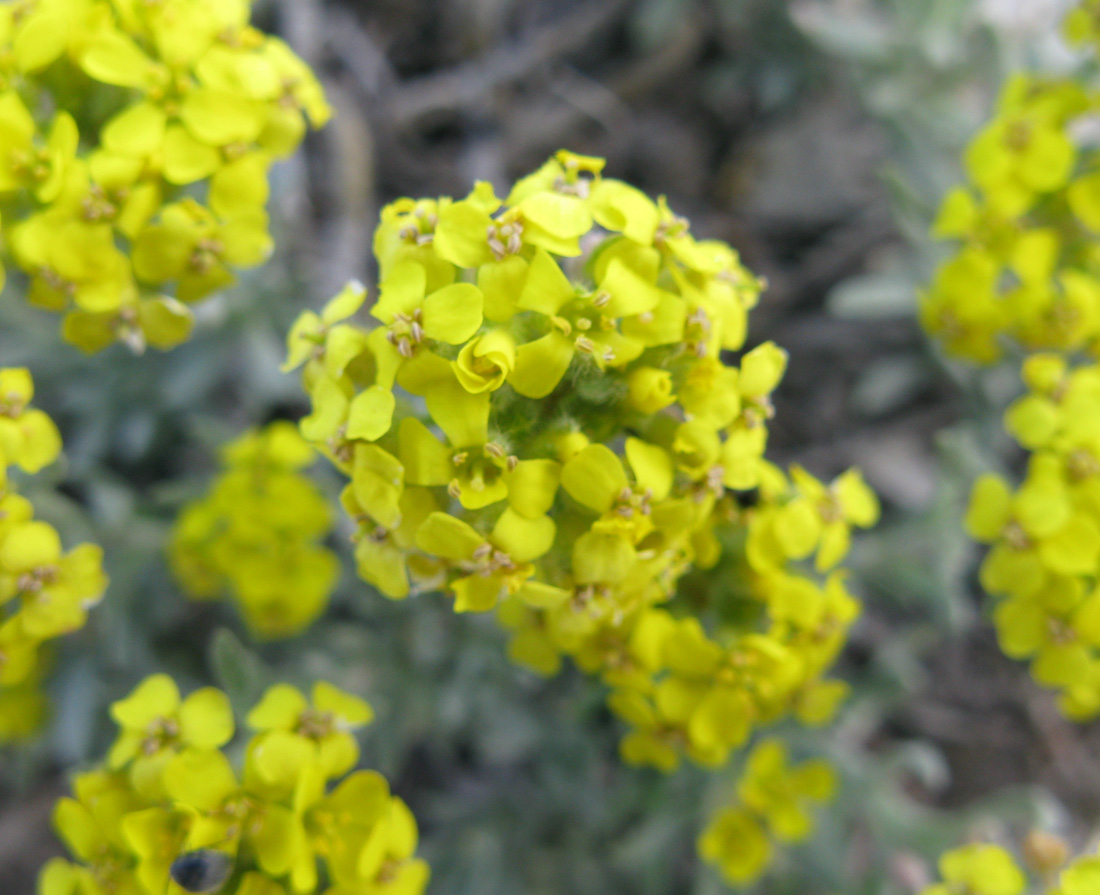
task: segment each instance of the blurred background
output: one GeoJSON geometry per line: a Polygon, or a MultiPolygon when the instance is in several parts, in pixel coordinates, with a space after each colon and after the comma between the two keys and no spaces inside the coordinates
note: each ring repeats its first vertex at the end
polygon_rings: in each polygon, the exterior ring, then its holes
{"type": "MultiPolygon", "coordinates": [[[[319,71],[338,115],[294,160],[276,169],[273,199],[276,257],[230,292],[199,307],[195,338],[171,353],[134,357],[121,346],[89,358],[56,338],[56,320],[7,295],[0,305],[0,357],[5,365],[28,365],[37,379],[37,404],[59,421],[66,458],[27,486],[41,514],[69,536],[102,543],[113,583],[86,630],[61,642],[51,682],[54,720],[31,747],[0,752],[0,889],[30,895],[40,863],[61,851],[50,830],[49,809],[66,787],[65,769],[94,761],[112,736],[104,709],[151,671],[169,671],[187,688],[214,682],[245,706],[268,681],[329,677],[369,697],[379,716],[364,736],[364,763],[385,773],[422,823],[422,852],[433,866],[432,895],[712,895],[725,887],[695,856],[694,841],[709,811],[728,797],[737,767],[711,776],[690,768],[669,777],[621,766],[601,687],[573,671],[547,682],[506,662],[503,635],[491,618],[457,617],[432,594],[390,604],[356,579],[349,563],[330,612],[303,637],[284,644],[252,644],[231,607],[187,602],[167,572],[162,546],[176,511],[210,484],[217,446],[250,426],[307,412],[296,374],[280,374],[286,329],[301,309],[318,307],[350,277],[375,280],[369,240],[381,206],[400,196],[465,195],[475,178],[490,180],[500,193],[560,147],[608,158],[607,173],[667,198],[698,235],[728,240],[770,285],[751,319],[749,345],[773,338],[792,355],[772,429],[771,460],[800,462],[822,478],[859,464],[884,501],[884,522],[856,544],[853,586],[867,604],[840,670],[855,692],[836,725],[822,735],[786,729],[798,755],[828,754],[844,775],[843,794],[821,817],[815,841],[787,852],[757,891],[765,893],[906,893],[926,882],[930,856],[972,834],[1019,834],[1040,823],[1084,845],[1100,808],[1100,740],[1095,727],[1065,723],[1020,666],[999,654],[974,581],[975,552],[960,528],[970,483],[978,472],[1018,462],[1000,428],[999,410],[1018,387],[1012,370],[980,374],[943,363],[917,328],[914,302],[938,255],[925,236],[941,194],[960,176],[960,148],[988,115],[1004,73],[1021,66],[1057,69],[1073,62],[1056,38],[1062,0],[256,0],[256,23],[282,36],[319,71]]],[[[318,464],[317,479],[335,497],[340,483],[318,464]]]]}

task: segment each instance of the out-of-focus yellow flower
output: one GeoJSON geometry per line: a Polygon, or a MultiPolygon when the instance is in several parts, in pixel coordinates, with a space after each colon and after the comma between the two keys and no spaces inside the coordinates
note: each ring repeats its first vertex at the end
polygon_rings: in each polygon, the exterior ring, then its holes
{"type": "Polygon", "coordinates": [[[1026,878],[1011,855],[1001,847],[987,844],[972,844],[945,853],[940,860],[940,871],[944,881],[925,888],[920,895],[947,895],[960,889],[980,895],[1019,895],[1025,890],[1026,878]]]}
{"type": "Polygon", "coordinates": [[[55,857],[41,871],[38,890],[44,895],[101,895],[107,891],[135,895],[162,895],[167,891],[183,891],[168,879],[173,862],[182,855],[202,849],[226,857],[244,895],[314,895],[327,878],[326,892],[387,892],[402,895],[420,895],[428,881],[429,867],[416,853],[418,834],[415,820],[404,802],[390,794],[385,778],[370,770],[343,776],[359,755],[357,746],[340,743],[349,729],[370,721],[369,705],[323,681],[314,686],[312,706],[293,687],[274,685],[249,715],[249,724],[260,730],[245,747],[244,767],[239,773],[220,749],[231,740],[234,724],[226,695],[211,688],[200,689],[180,702],[177,685],[165,675],[156,675],[143,681],[130,696],[113,704],[112,715],[123,726],[107,768],[96,768],[74,778],[74,797],[58,801],[53,822],[76,862],[55,857]]]}
{"type": "Polygon", "coordinates": [[[60,435],[55,425],[43,411],[30,406],[34,393],[33,379],[26,368],[0,368],[0,742],[31,737],[47,714],[47,704],[40,685],[46,669],[43,644],[80,629],[85,623],[88,611],[100,601],[108,582],[102,568],[102,550],[94,544],[81,544],[65,552],[58,532],[50,524],[34,519],[34,509],[30,502],[15,492],[9,465],[33,474],[55,461],[62,448],[60,435]]]}
{"type": "Polygon", "coordinates": [[[773,839],[783,843],[794,843],[804,839],[812,832],[813,818],[809,809],[812,804],[827,802],[833,798],[837,782],[834,769],[824,760],[811,760],[793,767],[789,767],[785,747],[777,738],[760,741],[749,755],[737,786],[737,801],[719,811],[711,818],[699,841],[699,852],[706,861],[717,865],[723,876],[732,885],[739,885],[757,879],[764,874],[774,855],[773,839]]]}
{"type": "Polygon", "coordinates": [[[336,556],[318,542],[331,530],[331,513],[323,496],[300,469],[311,461],[315,452],[290,423],[276,422],[261,430],[249,431],[223,449],[225,469],[205,497],[185,507],[178,517],[168,552],[177,579],[194,599],[214,599],[227,592],[239,606],[251,630],[262,638],[289,637],[307,627],[324,609],[340,572],[336,556]]]}

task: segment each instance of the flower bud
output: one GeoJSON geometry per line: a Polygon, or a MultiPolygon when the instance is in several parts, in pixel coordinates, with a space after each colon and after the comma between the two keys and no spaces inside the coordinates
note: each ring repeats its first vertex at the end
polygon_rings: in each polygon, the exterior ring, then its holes
{"type": "Polygon", "coordinates": [[[675,400],[671,375],[669,371],[648,367],[640,367],[632,372],[628,378],[629,400],[630,404],[641,412],[649,414],[656,413],[672,404],[675,400]]]}

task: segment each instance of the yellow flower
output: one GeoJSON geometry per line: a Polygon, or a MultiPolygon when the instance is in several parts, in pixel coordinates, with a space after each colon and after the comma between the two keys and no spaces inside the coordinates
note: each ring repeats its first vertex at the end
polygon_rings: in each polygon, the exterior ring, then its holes
{"type": "Polygon", "coordinates": [[[218,220],[211,211],[188,199],[163,209],[159,221],[145,228],[135,239],[133,259],[134,272],[139,280],[154,285],[178,280],[178,298],[185,303],[193,302],[233,283],[235,279],[228,267],[252,267],[266,260],[273,248],[267,229],[267,214],[261,209],[244,211],[226,220],[218,220]]]}
{"type": "Polygon", "coordinates": [[[67,168],[74,161],[79,139],[77,126],[71,115],[63,111],[56,115],[50,130],[44,140],[36,141],[36,127],[33,118],[16,91],[9,89],[0,94],[0,160],[0,193],[29,188],[40,202],[49,203],[58,197],[65,179],[67,168]]]}
{"type": "Polygon", "coordinates": [[[172,755],[184,748],[217,749],[232,739],[234,729],[232,712],[226,695],[213,688],[203,688],[182,699],[174,681],[166,675],[158,674],[146,678],[127,698],[111,704],[111,718],[122,728],[108,756],[108,765],[115,770],[128,767],[134,786],[140,792],[155,796],[163,792],[165,766],[172,755]]]}
{"type": "Polygon", "coordinates": [[[33,397],[34,387],[29,371],[25,368],[1,368],[0,373],[0,451],[6,462],[17,465],[26,472],[33,474],[54,462],[61,450],[60,434],[52,421],[43,411],[28,407],[33,397]]]}
{"type": "Polygon", "coordinates": [[[697,847],[704,860],[718,865],[724,879],[730,886],[740,886],[759,878],[771,861],[772,847],[762,826],[750,812],[742,808],[730,808],[719,812],[713,817],[699,839],[697,847]]]}
{"type": "Polygon", "coordinates": [[[779,840],[787,842],[796,842],[806,838],[812,830],[812,818],[807,807],[809,803],[831,800],[837,786],[836,773],[825,760],[812,760],[789,769],[785,746],[778,739],[767,739],[758,744],[749,757],[737,788],[739,797],[745,805],[765,819],[768,827],[779,840]]]}
{"type": "Polygon", "coordinates": [[[38,883],[41,895],[149,895],[180,889],[178,871],[184,861],[216,858],[229,866],[236,895],[310,895],[324,878],[333,893],[390,892],[396,895],[421,895],[429,877],[428,865],[416,855],[417,823],[403,802],[390,794],[385,778],[373,771],[356,771],[328,790],[329,781],[355,763],[358,751],[344,742],[348,730],[371,720],[369,705],[323,681],[314,685],[312,705],[292,686],[271,686],[249,716],[249,725],[259,730],[246,746],[243,773],[239,775],[222,750],[232,734],[232,717],[225,694],[206,687],[181,702],[175,684],[164,674],[148,678],[130,697],[112,705],[112,714],[121,724],[120,744],[136,733],[146,736],[149,755],[163,755],[157,788],[142,787],[133,770],[146,749],[125,770],[97,768],[74,778],[74,797],[58,801],[53,822],[76,862],[55,858],[43,867],[38,883]]]}
{"type": "Polygon", "coordinates": [[[316,453],[290,422],[275,422],[261,430],[251,430],[223,448],[225,469],[205,497],[186,506],[177,521],[169,548],[171,566],[181,584],[195,599],[211,599],[226,593],[238,603],[248,625],[255,635],[269,639],[300,633],[324,610],[339,574],[339,565],[334,553],[317,542],[332,530],[331,513],[323,495],[300,470],[314,459],[316,453]]]}
{"type": "Polygon", "coordinates": [[[552,546],[556,528],[548,516],[526,519],[509,508],[502,512],[488,538],[482,536],[468,524],[446,513],[432,512],[417,530],[416,543],[421,550],[450,562],[457,571],[465,573],[448,582],[448,588],[455,596],[455,612],[484,611],[494,608],[505,595],[521,592],[534,571],[531,561],[543,556],[552,546]]]}
{"type": "Polygon", "coordinates": [[[358,760],[358,744],[350,732],[367,724],[373,719],[373,710],[366,702],[323,681],[314,684],[309,702],[295,687],[283,684],[269,688],[247,717],[248,727],[263,732],[253,740],[249,761],[267,783],[293,783],[306,765],[316,765],[326,780],[347,772],[358,760]]]}
{"type": "Polygon", "coordinates": [[[985,844],[972,844],[945,853],[940,860],[940,872],[945,882],[930,886],[921,891],[921,895],[947,895],[959,889],[979,895],[1020,895],[1025,889],[1026,879],[1009,853],[997,846],[985,844]]]}

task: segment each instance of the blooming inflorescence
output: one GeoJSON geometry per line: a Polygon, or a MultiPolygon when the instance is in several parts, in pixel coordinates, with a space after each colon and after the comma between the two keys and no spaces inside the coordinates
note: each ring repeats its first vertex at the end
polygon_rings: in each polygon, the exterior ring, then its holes
{"type": "Polygon", "coordinates": [[[332,514],[327,501],[301,469],[314,461],[315,451],[289,422],[276,422],[258,431],[249,431],[222,450],[224,469],[206,495],[185,507],[177,519],[168,551],[175,575],[193,599],[214,599],[228,594],[238,605],[251,632],[262,638],[285,637],[302,631],[324,610],[340,572],[336,554],[319,543],[331,530],[332,514]]]}
{"type": "Polygon", "coordinates": [[[1092,364],[1071,370],[1061,355],[1035,354],[1024,363],[1023,373],[1030,392],[1009,406],[1005,422],[1016,439],[1032,452],[1025,480],[1014,492],[1003,478],[989,473],[975,482],[966,527],[976,539],[993,545],[982,564],[981,581],[987,592],[1004,597],[993,613],[1001,645],[1009,656],[1032,659],[1031,669],[1036,681],[1060,690],[1059,705],[1068,716],[1084,720],[1100,714],[1100,425],[1100,367],[1092,364]]]}
{"type": "Polygon", "coordinates": [[[0,368],[0,742],[30,735],[37,729],[46,705],[39,688],[44,660],[44,644],[84,626],[88,610],[99,601],[108,583],[102,569],[102,549],[92,544],[81,544],[65,553],[59,534],[49,523],[34,519],[34,509],[29,500],[17,493],[7,471],[12,467],[32,475],[53,462],[61,451],[61,440],[55,425],[44,412],[29,406],[33,396],[33,381],[26,368],[0,368]]]}
{"type": "Polygon", "coordinates": [[[121,729],[104,765],[75,776],[72,798],[62,798],[55,808],[54,823],[77,862],[55,858],[42,869],[39,895],[160,895],[184,892],[169,876],[178,857],[206,850],[225,856],[224,865],[231,868],[228,880],[218,891],[238,895],[313,895],[420,895],[430,875],[425,861],[416,857],[417,825],[405,802],[390,793],[386,779],[372,770],[355,770],[360,752],[352,731],[372,720],[369,704],[324,682],[314,684],[310,700],[289,684],[270,687],[245,720],[254,733],[245,750],[243,771],[238,774],[222,750],[234,736],[234,718],[226,695],[213,687],[200,689],[183,698],[171,677],[160,674],[147,678],[128,697],[111,705],[111,715],[121,729]]]}
{"type": "Polygon", "coordinates": [[[169,348],[188,338],[193,320],[188,305],[234,282],[234,270],[259,265],[271,252],[266,206],[270,164],[294,152],[309,124],[320,126],[331,116],[320,86],[309,68],[281,41],[250,26],[251,0],[21,0],[0,4],[0,190],[9,256],[29,279],[28,298],[32,305],[65,314],[62,332],[67,340],[91,352],[120,339],[133,347],[169,348]]]}
{"type": "Polygon", "coordinates": [[[543,674],[553,674],[565,655],[612,686],[611,707],[633,727],[621,746],[626,760],[672,770],[684,754],[702,765],[719,766],[757,727],[794,711],[807,722],[826,721],[845,691],[842,683],[822,679],[859,610],[836,566],[847,551],[851,527],[874,523],[878,502],[855,471],[826,486],[798,467],[788,476],[763,458],[774,390],[786,370],[787,354],[771,342],[756,346],[732,366],[725,358],[745,345],[747,313],[762,288],[727,244],[692,237],[687,221],[622,181],[602,177],[603,160],[562,152],[515,185],[503,201],[483,182],[464,199],[400,200],[384,209],[373,243],[382,278],[370,328],[351,319],[366,300],[366,288],[353,282],[320,313],[303,313],[288,336],[288,369],[301,365],[313,409],[300,428],[350,479],[342,503],[358,525],[356,553],[360,575],[392,599],[420,590],[444,590],[458,612],[494,611],[511,633],[511,657],[543,674]],[[719,566],[726,572],[685,585],[692,570],[719,566]]]}
{"type": "Polygon", "coordinates": [[[934,234],[959,241],[954,254],[942,264],[921,302],[920,317],[927,330],[942,342],[947,353],[980,364],[993,363],[1013,343],[1029,350],[1079,351],[1091,349],[1100,334],[1100,258],[1094,249],[1100,228],[1100,175],[1095,171],[1096,150],[1076,143],[1074,126],[1100,102],[1100,91],[1087,90],[1076,81],[1022,74],[1014,76],[1004,89],[995,118],[974,138],[965,158],[971,183],[954,189],[945,198],[934,227],[934,234]]]}
{"type": "MultiPolygon", "coordinates": [[[[980,571],[983,588],[1001,598],[993,613],[1001,645],[1009,656],[1030,659],[1034,679],[1060,691],[1059,705],[1068,716],[1083,720],[1100,714],[1100,513],[1097,488],[1100,472],[1100,369],[1093,360],[1100,335],[1100,174],[1096,173],[1097,149],[1086,138],[1084,123],[1100,102],[1100,89],[1077,78],[1017,75],[1006,86],[995,118],[975,137],[966,158],[971,184],[947,194],[934,230],[961,243],[940,269],[922,303],[922,321],[949,353],[979,364],[997,361],[1011,345],[1032,353],[1021,366],[1028,393],[1008,407],[1004,423],[1017,442],[1031,453],[1024,482],[1015,491],[1003,477],[986,474],[975,483],[967,519],[967,530],[979,541],[993,545],[980,571]]],[[[1095,2],[1080,2],[1066,20],[1066,35],[1074,43],[1098,44],[1095,2]]]]}
{"type": "Polygon", "coordinates": [[[795,843],[805,839],[813,832],[813,817],[809,810],[814,804],[830,801],[836,789],[836,773],[829,763],[821,759],[811,760],[793,767],[789,765],[785,746],[778,739],[766,739],[757,744],[749,755],[736,789],[736,800],[713,815],[699,839],[699,853],[708,861],[716,864],[727,882],[734,887],[758,878],[767,867],[773,855],[773,842],[795,843]]]}

